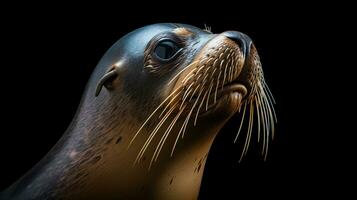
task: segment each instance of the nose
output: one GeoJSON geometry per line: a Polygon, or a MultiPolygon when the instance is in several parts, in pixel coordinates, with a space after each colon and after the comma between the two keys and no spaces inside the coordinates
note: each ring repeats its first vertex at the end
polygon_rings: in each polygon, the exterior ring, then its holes
{"type": "Polygon", "coordinates": [[[249,36],[246,35],[240,32],[236,31],[227,31],[222,33],[223,35],[237,43],[241,49],[243,53],[245,59],[248,55],[249,56],[251,44],[252,44],[252,41],[249,36]]]}

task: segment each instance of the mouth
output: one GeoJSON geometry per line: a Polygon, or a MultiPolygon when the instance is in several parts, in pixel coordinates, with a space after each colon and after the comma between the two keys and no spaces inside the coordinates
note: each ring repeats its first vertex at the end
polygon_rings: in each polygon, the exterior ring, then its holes
{"type": "Polygon", "coordinates": [[[218,93],[218,97],[221,97],[225,95],[233,93],[237,93],[241,95],[242,97],[242,98],[246,96],[247,92],[247,91],[246,87],[242,84],[233,82],[234,83],[229,83],[225,85],[224,85],[223,89],[221,89],[218,93]]]}
{"type": "Polygon", "coordinates": [[[211,102],[207,108],[202,110],[199,115],[202,116],[206,116],[215,113],[219,112],[217,111],[233,114],[240,110],[242,104],[247,94],[247,88],[242,84],[235,82],[231,82],[233,83],[228,83],[224,85],[221,89],[217,91],[216,97],[215,98],[215,94],[210,95],[209,100],[209,102],[211,102]]]}

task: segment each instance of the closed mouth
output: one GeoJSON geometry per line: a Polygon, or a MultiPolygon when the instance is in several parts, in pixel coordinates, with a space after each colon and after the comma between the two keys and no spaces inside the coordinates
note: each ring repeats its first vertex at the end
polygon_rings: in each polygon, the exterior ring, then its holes
{"type": "Polygon", "coordinates": [[[246,93],[247,95],[247,90],[245,86],[239,83],[237,83],[233,82],[233,83],[226,84],[218,93],[218,97],[220,97],[228,93],[237,92],[243,96],[241,97],[245,97],[246,93]]]}
{"type": "Polygon", "coordinates": [[[232,95],[234,96],[234,100],[238,101],[240,101],[236,103],[240,106],[241,105],[244,98],[247,94],[247,90],[245,86],[241,84],[236,82],[231,82],[233,83],[229,83],[223,86],[224,87],[217,92],[216,100],[215,100],[214,94],[209,97],[210,100],[208,101],[212,102],[207,108],[207,110],[202,110],[202,112],[200,114],[202,115],[216,109],[219,105],[220,102],[225,100],[228,96],[232,95]]]}

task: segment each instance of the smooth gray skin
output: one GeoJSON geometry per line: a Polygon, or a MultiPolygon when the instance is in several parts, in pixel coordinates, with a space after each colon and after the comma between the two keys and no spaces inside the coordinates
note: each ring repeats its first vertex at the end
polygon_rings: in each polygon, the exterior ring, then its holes
{"type": "MultiPolygon", "coordinates": [[[[135,96],[134,101],[153,95],[153,91],[159,91],[163,87],[167,87],[163,83],[163,79],[167,80],[171,78],[170,74],[164,76],[159,78],[147,73],[143,72],[143,53],[148,42],[155,36],[160,33],[173,30],[178,27],[186,27],[194,32],[199,33],[199,38],[195,38],[196,44],[191,48],[191,52],[186,57],[186,64],[190,63],[196,53],[207,41],[213,37],[213,35],[203,31],[196,27],[188,25],[178,24],[154,24],[156,25],[151,25],[140,28],[126,35],[113,45],[103,57],[96,68],[94,75],[97,75],[101,77],[105,70],[112,65],[120,60],[123,67],[124,65],[126,75],[122,77],[123,79],[123,90],[128,94],[135,96]],[[132,81],[134,77],[135,81],[132,81]]],[[[187,67],[184,64],[179,67],[187,67]]],[[[94,81],[95,85],[98,82],[94,81]]],[[[180,70],[181,69],[177,69],[176,72],[180,70]]]]}
{"type": "MultiPolygon", "coordinates": [[[[136,143],[127,151],[127,147],[133,135],[150,113],[168,94],[167,82],[182,68],[192,61],[197,53],[214,35],[189,25],[164,23],[146,26],[138,29],[124,36],[107,51],[96,67],[89,81],[75,117],[66,132],[52,150],[34,167],[20,179],[3,192],[1,199],[55,199],[59,198],[80,199],[135,199],[139,198],[152,199],[195,199],[198,195],[205,161],[210,147],[217,133],[232,114],[208,116],[199,120],[198,127],[189,126],[184,140],[180,141],[173,157],[169,156],[171,148],[164,146],[159,159],[152,169],[148,171],[148,161],[133,167],[132,164],[148,133],[146,129],[138,138],[136,143]],[[187,28],[196,35],[185,60],[178,69],[160,77],[154,76],[143,69],[143,53],[148,42],[159,33],[172,30],[178,26],[187,28]],[[94,93],[98,82],[111,65],[120,62],[119,74],[115,81],[113,90],[102,89],[97,98],[94,93]],[[80,187],[73,187],[79,183],[80,187]]],[[[153,152],[155,148],[149,148],[148,152],[153,152]]],[[[169,138],[168,143],[175,139],[169,138]]]]}

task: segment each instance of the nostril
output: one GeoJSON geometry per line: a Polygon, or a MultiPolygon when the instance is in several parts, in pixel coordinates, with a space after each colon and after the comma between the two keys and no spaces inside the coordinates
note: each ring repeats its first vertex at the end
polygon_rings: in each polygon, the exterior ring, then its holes
{"type": "Polygon", "coordinates": [[[250,38],[246,35],[242,33],[235,31],[227,31],[223,33],[223,35],[237,43],[242,51],[244,55],[245,58],[247,54],[248,56],[249,54],[249,52],[251,43],[252,43],[250,38]]]}
{"type": "Polygon", "coordinates": [[[232,40],[238,44],[240,48],[245,49],[245,44],[243,40],[241,38],[229,36],[225,36],[228,38],[231,40],[232,40]]]}

